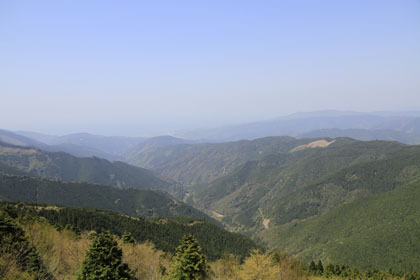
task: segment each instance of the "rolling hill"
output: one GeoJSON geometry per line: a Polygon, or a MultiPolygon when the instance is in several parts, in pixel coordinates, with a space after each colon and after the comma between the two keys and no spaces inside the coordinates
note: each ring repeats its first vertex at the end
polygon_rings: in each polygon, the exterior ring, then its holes
{"type": "Polygon", "coordinates": [[[297,146],[284,153],[272,154],[258,160],[249,161],[222,177],[196,188],[189,199],[195,206],[222,222],[232,230],[245,233],[262,242],[273,250],[282,248],[289,254],[302,258],[306,261],[321,259],[326,262],[343,263],[362,269],[376,268],[409,271],[417,271],[420,253],[418,243],[420,215],[419,193],[420,187],[420,146],[410,146],[395,142],[377,141],[363,142],[345,138],[318,140],[297,146]]]}
{"type": "Polygon", "coordinates": [[[248,161],[262,158],[265,156],[275,153],[287,152],[294,147],[311,142],[313,139],[297,139],[290,137],[269,137],[250,141],[246,140],[234,142],[218,143],[183,144],[146,148],[137,153],[133,153],[134,156],[129,159],[129,163],[134,165],[153,170],[165,177],[176,181],[182,184],[196,186],[204,183],[208,183],[223,175],[227,174],[234,169],[248,161]]]}
{"type": "Polygon", "coordinates": [[[107,160],[94,157],[88,158],[79,158],[63,152],[47,152],[33,148],[16,146],[0,143],[0,162],[4,168],[7,166],[16,170],[27,173],[29,175],[50,178],[56,178],[68,182],[87,182],[115,186],[121,188],[156,189],[168,191],[171,184],[163,180],[158,178],[150,171],[121,162],[111,162],[107,160]]]}
{"type": "Polygon", "coordinates": [[[329,211],[323,215],[313,217],[273,228],[263,234],[264,240],[272,240],[272,246],[279,246],[285,249],[288,253],[302,258],[306,260],[315,259],[321,259],[325,262],[332,261],[336,263],[345,263],[362,269],[366,269],[374,267],[382,269],[391,269],[395,271],[420,271],[420,181],[417,179],[410,183],[398,187],[388,192],[380,193],[342,205],[329,211]]]}
{"type": "MultiPolygon", "coordinates": [[[[173,253],[183,235],[188,234],[193,234],[199,241],[204,251],[210,260],[214,260],[222,257],[227,253],[234,254],[242,258],[248,256],[249,251],[258,247],[253,241],[246,237],[238,234],[228,232],[210,222],[201,219],[180,217],[150,218],[146,219],[142,218],[134,218],[114,212],[88,208],[59,206],[40,204],[30,204],[22,203],[16,204],[6,203],[0,203],[0,215],[3,211],[9,213],[13,216],[24,216],[31,217],[30,222],[41,224],[46,220],[52,225],[63,228],[66,226],[72,228],[76,228],[83,231],[91,231],[93,230],[97,232],[108,231],[121,237],[126,232],[130,232],[133,238],[139,243],[148,242],[152,242],[156,249],[162,250],[168,253],[173,253]]],[[[47,241],[51,236],[46,236],[47,241]]]]}
{"type": "Polygon", "coordinates": [[[28,132],[22,133],[24,132],[15,133],[10,131],[4,130],[0,130],[0,142],[1,142],[17,146],[32,147],[51,152],[64,152],[69,153],[75,156],[82,157],[90,157],[95,156],[106,159],[111,160],[116,160],[120,156],[112,154],[105,150],[99,150],[96,146],[79,145],[76,143],[64,143],[51,144],[53,141],[49,138],[54,138],[54,136],[40,134],[28,132]]]}
{"type": "Polygon", "coordinates": [[[23,176],[11,175],[0,173],[0,200],[11,201],[17,201],[75,206],[81,206],[113,211],[123,214],[138,217],[157,217],[180,216],[200,218],[206,219],[212,221],[208,216],[192,207],[176,200],[165,194],[157,191],[129,189],[123,190],[114,187],[85,183],[66,183],[56,180],[52,180],[23,176]]]}
{"type": "MultiPolygon", "coordinates": [[[[362,142],[344,138],[329,141],[330,145],[323,148],[308,148],[297,151],[270,155],[260,160],[248,162],[229,174],[216,180],[209,184],[200,186],[193,194],[192,201],[197,207],[214,211],[222,215],[225,223],[239,230],[254,232],[264,229],[263,221],[269,219],[271,223],[287,222],[295,216],[299,217],[298,211],[311,212],[311,205],[308,200],[298,199],[298,195],[303,195],[306,187],[323,180],[347,167],[367,162],[375,161],[399,155],[406,145],[395,142],[362,142]]],[[[343,202],[353,197],[343,193],[339,193],[332,187],[324,191],[329,195],[336,194],[337,200],[343,202]]],[[[355,197],[367,195],[362,191],[352,193],[355,197]]],[[[329,196],[324,197],[330,203],[329,207],[336,207],[329,196]]]]}

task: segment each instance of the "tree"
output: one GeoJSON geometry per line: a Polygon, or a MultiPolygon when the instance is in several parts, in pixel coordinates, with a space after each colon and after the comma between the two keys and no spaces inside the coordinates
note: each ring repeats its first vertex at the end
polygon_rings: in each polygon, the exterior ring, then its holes
{"type": "Polygon", "coordinates": [[[238,273],[238,278],[242,280],[268,280],[287,279],[291,278],[290,272],[291,272],[290,266],[286,265],[286,261],[283,262],[283,265],[278,262],[276,262],[272,255],[268,253],[263,253],[258,250],[253,250],[248,258],[246,258],[243,264],[242,264],[238,273]]]}
{"type": "Polygon", "coordinates": [[[316,268],[318,275],[323,275],[324,271],[324,268],[321,260],[319,260],[317,265],[316,268]]]}
{"type": "Polygon", "coordinates": [[[134,279],[133,274],[128,265],[122,262],[122,249],[118,247],[118,243],[113,238],[109,232],[103,232],[105,233],[98,234],[87,253],[84,261],[83,262],[81,271],[76,279],[83,280],[125,280],[134,279]]]}
{"type": "Polygon", "coordinates": [[[315,262],[312,260],[309,266],[309,271],[314,274],[316,273],[317,268],[315,262]]]}
{"type": "Polygon", "coordinates": [[[124,243],[128,243],[131,244],[135,243],[135,241],[130,232],[124,232],[123,236],[122,234],[122,239],[124,243]]]}
{"type": "Polygon", "coordinates": [[[35,247],[29,243],[25,236],[25,233],[21,227],[12,219],[7,214],[0,212],[0,279],[7,278],[8,273],[15,268],[20,272],[27,272],[21,276],[25,275],[32,279],[53,279],[52,275],[47,271],[35,247]]]}
{"type": "Polygon", "coordinates": [[[179,280],[206,279],[209,269],[207,263],[206,256],[202,252],[202,250],[197,241],[192,235],[188,234],[181,239],[180,244],[176,249],[176,253],[173,261],[170,266],[169,274],[167,279],[175,280],[179,280]]]}

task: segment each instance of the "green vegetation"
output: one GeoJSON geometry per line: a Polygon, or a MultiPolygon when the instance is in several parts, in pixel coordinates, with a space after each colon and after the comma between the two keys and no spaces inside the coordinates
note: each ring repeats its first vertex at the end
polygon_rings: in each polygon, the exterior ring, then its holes
{"type": "Polygon", "coordinates": [[[376,268],[409,271],[416,271],[420,266],[418,262],[420,249],[416,244],[420,244],[418,230],[420,205],[418,201],[420,196],[414,191],[398,199],[400,193],[410,183],[420,179],[420,146],[408,146],[395,142],[374,141],[370,142],[361,142],[348,139],[338,139],[326,148],[307,148],[298,151],[268,155],[262,159],[247,162],[230,173],[208,184],[195,189],[190,200],[199,208],[207,211],[231,229],[248,234],[257,240],[261,241],[271,249],[282,248],[292,255],[301,257],[308,262],[312,259],[319,258],[325,261],[343,263],[362,269],[376,268]],[[383,195],[397,200],[384,203],[376,203],[376,198],[383,195]],[[364,221],[363,214],[370,215],[364,221]]]}
{"type": "Polygon", "coordinates": [[[208,216],[192,207],[176,200],[167,195],[157,191],[147,190],[127,189],[123,190],[112,187],[86,183],[65,183],[55,180],[51,180],[22,176],[8,175],[0,173],[0,200],[13,201],[33,202],[74,206],[81,206],[90,207],[113,211],[132,216],[153,217],[183,216],[200,218],[211,220],[208,216]]]}
{"type": "Polygon", "coordinates": [[[175,280],[185,280],[204,279],[208,278],[209,269],[207,263],[206,256],[200,251],[202,251],[196,239],[191,235],[185,235],[180,242],[181,244],[176,248],[175,253],[174,259],[171,265],[168,277],[168,279],[175,280]]]}
{"type": "MultiPolygon", "coordinates": [[[[317,202],[310,191],[308,199],[299,197],[315,182],[320,182],[345,168],[364,163],[390,158],[400,154],[407,146],[394,142],[360,142],[347,139],[339,139],[325,148],[308,148],[300,151],[269,155],[261,160],[248,162],[227,175],[197,190],[192,197],[192,201],[200,209],[210,209],[224,216],[222,221],[233,229],[253,233],[264,230],[264,219],[271,224],[282,224],[294,219],[320,214],[324,210],[329,209],[357,197],[362,197],[367,194],[363,191],[356,191],[347,195],[341,191],[341,187],[322,189],[321,196],[317,202]]],[[[376,185],[373,189],[380,188],[376,185]]],[[[365,189],[362,185],[361,189],[365,189]]]]}
{"type": "Polygon", "coordinates": [[[306,259],[319,258],[325,261],[343,263],[362,269],[369,269],[373,268],[420,272],[420,203],[420,180],[400,187],[394,190],[370,196],[364,199],[354,201],[331,210],[323,215],[273,228],[266,235],[267,239],[276,240],[273,242],[290,253],[306,259]]]}
{"type": "MultiPolygon", "coordinates": [[[[182,144],[176,139],[162,139],[162,143],[145,143],[132,159],[137,164],[151,168],[170,178],[188,184],[187,186],[167,184],[157,188],[177,195],[214,218],[230,230],[243,233],[264,244],[271,250],[281,249],[310,265],[306,272],[312,277],[375,279],[401,278],[416,279],[420,262],[420,226],[420,146],[408,146],[400,143],[380,141],[362,142],[346,138],[332,139],[296,139],[289,137],[270,137],[256,140],[216,144],[182,144]]],[[[47,152],[48,157],[40,159],[45,153],[30,149],[2,146],[0,156],[0,169],[17,175],[0,174],[0,199],[4,200],[90,207],[114,211],[120,214],[99,210],[66,207],[24,206],[60,230],[71,232],[82,239],[86,231],[104,232],[108,230],[119,240],[121,248],[133,248],[143,242],[152,242],[157,249],[170,254],[174,253],[179,240],[186,234],[191,234],[197,239],[209,261],[216,263],[211,267],[221,275],[230,275],[228,279],[278,279],[283,271],[294,272],[297,280],[299,262],[291,261],[283,268],[277,256],[255,251],[248,257],[249,250],[258,247],[243,236],[227,233],[215,225],[196,218],[214,221],[201,212],[160,192],[148,190],[122,189],[87,183],[64,182],[21,176],[34,169],[40,177],[56,163],[67,171],[68,166],[47,152]],[[238,260],[247,260],[246,266],[254,268],[254,272],[241,265],[238,260]],[[169,216],[186,216],[195,218],[178,218],[169,216]],[[228,269],[225,264],[230,265],[236,269],[228,269]],[[132,218],[147,217],[152,219],[132,218]]],[[[86,172],[98,180],[114,172],[119,163],[112,163],[98,159],[86,162],[86,172]],[[101,172],[95,173],[90,165],[96,165],[101,172]]],[[[181,256],[169,266],[169,256],[158,270],[164,273],[181,273],[181,256]]],[[[124,165],[120,174],[126,174],[128,182],[132,182],[130,167],[124,165]]],[[[143,268],[133,268],[134,275],[138,275],[143,268]]]]}
{"type": "Polygon", "coordinates": [[[134,279],[133,273],[130,269],[127,264],[122,262],[122,249],[118,245],[118,244],[109,233],[105,232],[97,235],[86,255],[85,259],[83,262],[81,271],[77,278],[79,280],[101,280],[105,279],[114,280],[127,280],[134,279]]]}
{"type": "Polygon", "coordinates": [[[269,137],[251,141],[243,140],[244,141],[210,144],[182,144],[160,147],[143,147],[137,152],[133,151],[125,158],[128,162],[135,165],[153,170],[160,174],[183,184],[196,186],[204,183],[208,183],[221,176],[226,174],[234,169],[250,160],[259,159],[271,154],[276,153],[287,152],[299,145],[314,141],[310,139],[304,139],[298,140],[291,137],[269,137]]]}
{"type": "Polygon", "coordinates": [[[23,274],[23,279],[41,279],[45,280],[49,279],[53,279],[49,272],[45,268],[35,247],[32,246],[28,241],[23,230],[10,216],[3,212],[0,212],[0,278],[5,278],[11,274],[23,274]]]}
{"type": "Polygon", "coordinates": [[[14,146],[0,143],[0,171],[16,174],[13,170],[17,170],[25,173],[31,176],[38,176],[46,178],[55,178],[67,182],[85,182],[113,186],[120,188],[153,189],[168,191],[171,185],[167,182],[156,177],[151,171],[121,162],[113,162],[95,157],[87,158],[79,158],[63,152],[46,152],[32,148],[14,146]]]}
{"type": "MultiPolygon", "coordinates": [[[[155,248],[149,241],[145,243],[136,242],[126,242],[117,235],[108,232],[109,225],[125,230],[122,236],[128,236],[129,228],[125,224],[130,220],[136,222],[147,222],[159,225],[169,224],[171,219],[165,221],[136,219],[114,213],[90,209],[35,205],[3,203],[0,208],[1,242],[5,241],[9,244],[24,244],[24,248],[32,248],[28,264],[25,268],[14,266],[2,275],[2,279],[77,279],[115,279],[150,279],[215,279],[260,280],[283,279],[287,280],[354,279],[395,279],[418,280],[420,274],[391,271],[386,272],[375,269],[363,271],[352,268],[347,265],[329,264],[325,266],[320,262],[316,265],[307,266],[280,253],[264,253],[250,248],[243,260],[231,253],[227,252],[207,263],[205,259],[206,241],[199,238],[200,232],[193,229],[198,223],[190,223],[182,234],[183,238],[181,244],[176,248],[178,241],[171,244],[174,257],[155,248]],[[74,219],[94,226],[101,231],[85,230],[73,225],[65,227],[52,223],[52,217],[61,217],[63,222],[74,219]],[[31,268],[42,267],[42,274],[31,268]],[[79,228],[78,232],[73,232],[70,228],[79,228]],[[103,213],[102,218],[95,214],[97,212],[103,213]],[[118,219],[123,221],[121,225],[116,224],[118,219]],[[204,246],[202,253],[198,242],[204,246]],[[17,242],[7,242],[14,238],[17,242]],[[5,233],[10,239],[4,239],[5,233]]],[[[10,256],[3,249],[0,253],[0,269],[4,265],[10,256]]],[[[161,233],[159,227],[149,228],[151,233],[161,233]]],[[[233,242],[226,240],[219,240],[222,247],[233,242]]],[[[205,234],[211,237],[216,235],[206,229],[205,234]]],[[[135,229],[142,225],[137,223],[130,229],[135,229]]],[[[169,228],[176,231],[176,226],[172,224],[169,228]]],[[[158,234],[157,240],[164,237],[158,234]]],[[[238,245],[245,244],[239,240],[238,245]]],[[[140,231],[145,231],[144,226],[140,231]]]]}
{"type": "Polygon", "coordinates": [[[241,257],[245,257],[250,249],[257,248],[257,245],[249,239],[239,234],[234,233],[230,233],[215,225],[206,221],[190,218],[175,217],[171,218],[163,218],[149,219],[135,218],[111,212],[96,209],[72,207],[52,207],[37,205],[15,204],[22,216],[26,213],[44,218],[57,228],[63,228],[72,229],[76,228],[80,231],[93,231],[98,232],[109,231],[113,234],[123,236],[129,233],[136,242],[142,242],[151,241],[157,248],[166,252],[173,252],[179,241],[186,234],[193,234],[203,247],[203,252],[212,260],[219,258],[225,253],[230,253],[241,257]]]}

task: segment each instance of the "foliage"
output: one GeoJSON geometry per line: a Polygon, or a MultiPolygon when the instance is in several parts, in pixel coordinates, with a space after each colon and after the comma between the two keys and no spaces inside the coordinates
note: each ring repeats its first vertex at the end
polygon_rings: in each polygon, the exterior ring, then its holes
{"type": "Polygon", "coordinates": [[[279,259],[272,254],[267,253],[263,253],[255,249],[251,254],[244,262],[240,267],[237,274],[238,279],[243,280],[254,280],[289,279],[303,279],[302,270],[298,263],[295,263],[288,259],[284,258],[279,259]]]}
{"type": "Polygon", "coordinates": [[[135,243],[135,239],[132,236],[130,232],[124,232],[122,236],[122,241],[125,243],[131,243],[131,244],[135,243]]]}
{"type": "Polygon", "coordinates": [[[247,231],[253,233],[264,230],[262,212],[264,217],[270,219],[270,224],[283,224],[293,220],[306,218],[312,215],[318,215],[328,209],[339,205],[351,199],[356,195],[362,196],[363,192],[351,192],[356,190],[342,190],[340,186],[325,190],[321,187],[320,195],[327,194],[323,197],[313,196],[308,187],[323,180],[347,167],[360,163],[371,162],[401,154],[405,146],[399,143],[381,142],[361,142],[345,139],[338,139],[326,148],[306,149],[293,153],[289,152],[269,155],[257,161],[250,161],[225,176],[218,179],[193,193],[192,199],[198,208],[211,209],[225,216],[222,221],[235,229],[247,231]]]}
{"type": "Polygon", "coordinates": [[[129,266],[132,270],[135,275],[136,279],[144,279],[157,280],[162,278],[169,265],[170,259],[169,255],[159,250],[157,250],[153,244],[149,242],[144,243],[125,243],[121,244],[123,251],[123,261],[129,264],[129,266]]]}
{"type": "Polygon", "coordinates": [[[369,279],[379,280],[392,279],[411,279],[415,280],[420,279],[420,274],[416,273],[406,273],[399,271],[387,270],[389,271],[384,271],[377,269],[371,268],[364,271],[353,268],[347,265],[334,264],[330,263],[324,268],[320,259],[318,262],[318,265],[312,266],[316,263],[312,260],[309,266],[308,271],[310,275],[317,276],[324,278],[354,279],[362,279],[360,280],[369,279]]]}
{"type": "Polygon", "coordinates": [[[132,164],[153,170],[184,185],[198,187],[202,184],[208,183],[233,170],[237,167],[251,160],[255,160],[274,153],[287,152],[296,146],[312,141],[307,139],[298,140],[291,137],[267,137],[251,141],[243,140],[234,142],[201,144],[181,144],[162,147],[151,147],[134,150],[127,154],[126,160],[132,164]]]}
{"type": "Polygon", "coordinates": [[[120,188],[151,189],[168,191],[171,184],[155,176],[151,171],[124,163],[119,161],[113,162],[95,157],[91,157],[79,158],[63,152],[46,152],[34,148],[22,147],[5,144],[0,142],[0,171],[14,174],[19,176],[23,172],[31,176],[40,176],[46,178],[50,178],[59,179],[66,182],[85,182],[113,186],[120,188]],[[18,174],[13,171],[17,170],[18,174]]]}
{"type": "Polygon", "coordinates": [[[109,210],[132,216],[153,217],[183,216],[201,218],[213,221],[210,217],[190,206],[158,191],[146,190],[127,189],[123,190],[112,187],[94,184],[84,183],[65,183],[60,181],[43,179],[31,177],[10,175],[0,173],[0,199],[11,201],[35,202],[51,204],[58,204],[72,206],[82,206],[109,210]]]}
{"type": "Polygon", "coordinates": [[[181,244],[176,248],[175,252],[176,252],[172,263],[171,264],[168,279],[175,280],[185,280],[202,279],[206,279],[208,275],[208,267],[206,257],[202,252],[201,248],[196,240],[193,236],[188,234],[184,236],[180,242],[181,244]]]}
{"type": "MultiPolygon", "coordinates": [[[[104,231],[108,224],[104,223],[102,233],[93,234],[83,229],[79,236],[74,231],[65,229],[58,231],[42,217],[37,217],[38,213],[45,210],[59,212],[65,209],[54,206],[29,206],[21,203],[9,205],[2,207],[8,214],[8,221],[16,226],[15,230],[24,232],[23,241],[32,246],[36,250],[30,253],[35,259],[31,262],[35,268],[41,259],[46,271],[50,272],[56,279],[75,279],[76,272],[81,270],[81,266],[88,250],[99,236],[105,234],[104,231]],[[38,254],[39,260],[35,258],[38,254]]],[[[282,279],[287,280],[311,279],[315,280],[330,279],[393,279],[420,280],[420,274],[396,270],[380,270],[373,268],[359,270],[348,265],[342,265],[327,263],[326,267],[319,261],[313,262],[315,270],[311,271],[299,262],[291,259],[282,253],[263,253],[259,251],[253,251],[250,256],[244,258],[242,264],[239,257],[231,254],[223,254],[222,257],[209,264],[207,278],[220,280],[235,279],[239,280],[252,279],[282,279]]],[[[171,279],[168,275],[164,275],[170,265],[170,256],[154,247],[150,242],[142,243],[124,243],[122,239],[113,236],[115,242],[109,242],[118,250],[122,250],[123,254],[121,262],[127,264],[137,279],[144,279],[159,280],[165,277],[171,279]]],[[[45,274],[18,271],[18,267],[14,266],[9,269],[7,276],[1,279],[45,279],[45,274]]],[[[7,254],[0,254],[0,266],[9,259],[7,254]]],[[[104,219],[98,222],[103,223],[104,219]]],[[[88,215],[93,212],[87,212],[88,215]]],[[[113,220],[111,224],[117,220],[113,220]]],[[[170,223],[169,219],[166,223],[170,223]]]]}
{"type": "Polygon", "coordinates": [[[364,199],[360,199],[331,210],[324,215],[272,229],[272,234],[275,234],[282,245],[289,253],[294,254],[306,259],[310,259],[315,257],[347,264],[362,269],[369,269],[373,267],[386,270],[391,268],[396,271],[401,270],[409,272],[419,272],[420,266],[419,254],[420,250],[420,229],[418,225],[420,221],[420,181],[416,181],[409,184],[398,187],[394,190],[373,195],[364,199]]]}
{"type": "Polygon", "coordinates": [[[48,220],[50,224],[55,227],[60,226],[64,228],[67,224],[71,227],[76,227],[83,231],[89,231],[102,232],[108,230],[113,234],[121,236],[127,231],[139,243],[150,241],[159,249],[172,254],[180,239],[186,234],[193,234],[203,246],[203,252],[208,256],[211,261],[221,257],[225,252],[237,255],[243,258],[247,255],[250,250],[258,246],[248,238],[242,235],[228,232],[217,226],[211,223],[201,220],[189,218],[171,218],[149,219],[135,218],[122,215],[112,212],[95,209],[71,207],[58,207],[22,204],[22,208],[13,207],[16,209],[23,212],[19,215],[30,215],[42,217],[48,220]]]}
{"type": "Polygon", "coordinates": [[[96,237],[87,253],[84,261],[83,262],[81,271],[77,278],[79,280],[128,280],[134,278],[132,271],[129,268],[127,264],[122,262],[122,249],[118,247],[118,243],[113,238],[109,232],[105,232],[100,234],[96,237]]]}
{"type": "Polygon", "coordinates": [[[53,279],[51,274],[46,269],[35,247],[30,244],[26,238],[24,230],[9,216],[4,212],[0,210],[0,278],[12,277],[9,275],[17,272],[21,272],[25,274],[25,277],[31,277],[34,279],[42,279],[44,280],[53,279]]]}

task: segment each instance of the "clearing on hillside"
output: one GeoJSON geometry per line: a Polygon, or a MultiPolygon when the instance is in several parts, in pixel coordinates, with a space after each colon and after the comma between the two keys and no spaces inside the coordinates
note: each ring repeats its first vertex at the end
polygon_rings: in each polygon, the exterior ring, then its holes
{"type": "Polygon", "coordinates": [[[335,142],[337,140],[331,140],[333,141],[329,142],[326,140],[317,140],[310,143],[298,146],[292,149],[290,152],[294,152],[302,150],[309,148],[323,148],[327,147],[335,142]]]}

